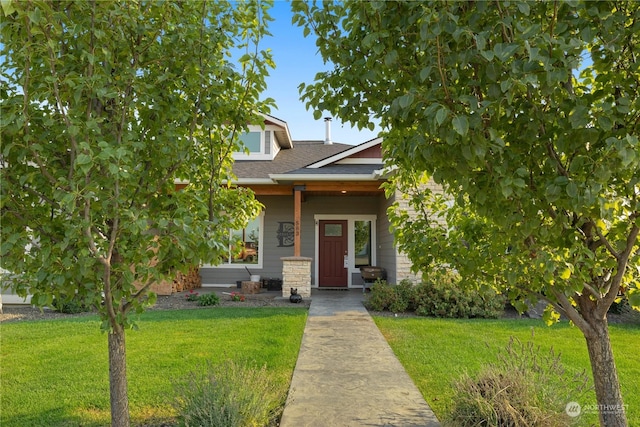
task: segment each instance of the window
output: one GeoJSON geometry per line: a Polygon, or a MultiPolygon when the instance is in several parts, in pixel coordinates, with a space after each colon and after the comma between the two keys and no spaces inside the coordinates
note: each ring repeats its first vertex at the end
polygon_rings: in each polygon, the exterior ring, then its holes
{"type": "Polygon", "coordinates": [[[264,215],[260,215],[259,217],[249,222],[246,228],[239,230],[232,230],[230,234],[232,242],[241,242],[239,245],[231,244],[229,250],[229,254],[221,264],[222,265],[256,265],[260,264],[261,250],[260,246],[261,232],[261,225],[264,215]]]}
{"type": "Polygon", "coordinates": [[[262,129],[258,126],[249,125],[249,132],[239,134],[237,137],[240,146],[237,151],[233,153],[234,160],[273,160],[280,148],[278,144],[278,139],[273,129],[262,129]]]}
{"type": "Polygon", "coordinates": [[[342,225],[340,224],[325,224],[324,236],[327,237],[340,237],[343,235],[342,232],[342,225]]]}
{"type": "Polygon", "coordinates": [[[262,132],[250,132],[248,133],[242,134],[239,138],[243,145],[252,153],[262,153],[261,142],[261,138],[262,132]]]}
{"type": "Polygon", "coordinates": [[[365,220],[354,221],[354,226],[355,258],[355,267],[366,266],[372,265],[371,262],[371,221],[365,220]]]}

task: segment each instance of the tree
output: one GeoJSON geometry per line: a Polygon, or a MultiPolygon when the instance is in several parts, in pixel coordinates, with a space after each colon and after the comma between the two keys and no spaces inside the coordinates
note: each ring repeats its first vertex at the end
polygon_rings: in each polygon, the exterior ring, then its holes
{"type": "Polygon", "coordinates": [[[273,100],[258,101],[272,60],[270,52],[259,50],[258,43],[267,32],[269,1],[256,0],[243,2],[69,2],[3,1],[1,94],[2,180],[1,196],[2,268],[15,273],[14,285],[19,295],[32,294],[32,302],[40,306],[50,305],[53,299],[77,298],[96,307],[108,336],[112,426],[129,426],[125,355],[125,330],[133,326],[134,316],[155,299],[147,288],[171,272],[202,263],[216,263],[229,249],[229,229],[240,228],[261,209],[251,193],[230,187],[232,152],[242,150],[237,136],[251,123],[259,123],[256,111],[267,111],[273,100]],[[174,190],[177,179],[191,182],[184,191],[174,190]]]}
{"type": "Polygon", "coordinates": [[[408,254],[417,269],[424,270],[446,263],[477,283],[498,287],[516,302],[545,300],[553,310],[568,317],[584,334],[589,353],[602,426],[624,426],[626,418],[607,327],[607,312],[612,303],[625,291],[634,307],[640,306],[639,295],[640,159],[638,137],[640,126],[640,73],[636,56],[640,39],[640,4],[633,2],[538,2],[516,1],[470,2],[348,2],[322,4],[294,3],[294,22],[304,27],[305,35],[314,32],[321,55],[335,67],[316,76],[316,83],[300,86],[302,98],[320,114],[325,110],[362,127],[370,126],[370,116],[378,117],[385,132],[383,146],[388,166],[397,168],[389,189],[409,193],[415,216],[397,207],[391,215],[399,248],[408,254]],[[443,186],[444,199],[423,189],[427,178],[443,186]],[[438,220],[446,214],[448,226],[440,226],[438,220]]]}

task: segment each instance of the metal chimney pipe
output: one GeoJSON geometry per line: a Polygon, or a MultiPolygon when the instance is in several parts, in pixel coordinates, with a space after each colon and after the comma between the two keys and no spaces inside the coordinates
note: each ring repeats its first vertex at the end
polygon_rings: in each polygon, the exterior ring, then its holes
{"type": "Polygon", "coordinates": [[[332,118],[330,117],[326,117],[324,118],[325,122],[325,139],[324,143],[325,145],[329,145],[333,144],[333,142],[331,138],[331,124],[332,118]]]}

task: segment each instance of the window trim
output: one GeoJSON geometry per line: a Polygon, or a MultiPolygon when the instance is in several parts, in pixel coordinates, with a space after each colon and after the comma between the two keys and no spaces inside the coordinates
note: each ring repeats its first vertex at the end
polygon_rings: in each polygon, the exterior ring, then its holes
{"type": "Polygon", "coordinates": [[[280,148],[276,133],[278,129],[271,125],[267,125],[263,128],[259,126],[253,126],[249,126],[248,132],[260,132],[260,142],[261,148],[260,152],[251,152],[247,155],[244,151],[231,153],[235,161],[253,160],[273,160],[280,150],[280,148]],[[266,144],[267,144],[265,131],[271,132],[269,140],[269,149],[267,150],[266,144]]]}
{"type": "MultiPolygon", "coordinates": [[[[215,265],[211,264],[202,264],[201,268],[229,269],[244,270],[245,268],[262,269],[263,267],[264,251],[262,242],[264,242],[264,210],[255,218],[259,220],[259,233],[258,258],[258,263],[253,264],[243,263],[230,263],[229,261],[215,265]]],[[[230,237],[233,230],[229,230],[229,237],[230,237]]]]}

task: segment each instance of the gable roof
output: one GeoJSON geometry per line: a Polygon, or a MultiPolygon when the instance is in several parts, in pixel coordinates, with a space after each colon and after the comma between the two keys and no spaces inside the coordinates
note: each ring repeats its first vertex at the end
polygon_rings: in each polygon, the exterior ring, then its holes
{"type": "Polygon", "coordinates": [[[235,162],[233,168],[237,184],[267,184],[284,183],[296,181],[329,181],[333,180],[348,181],[376,181],[382,177],[383,164],[380,146],[383,138],[376,138],[356,146],[336,143],[326,144],[322,141],[294,141],[293,148],[280,150],[273,160],[244,160],[235,162]]]}
{"type": "MultiPolygon", "coordinates": [[[[350,149],[339,152],[334,155],[308,165],[307,167],[311,169],[318,169],[334,163],[337,163],[350,157],[363,158],[355,155],[371,150],[374,147],[379,146],[382,142],[382,138],[378,137],[364,143],[354,146],[350,149]]],[[[377,162],[377,160],[382,158],[381,157],[370,157],[377,163],[381,165],[382,161],[377,162]]]]}
{"type": "Polygon", "coordinates": [[[295,148],[280,150],[274,160],[250,160],[236,161],[233,166],[233,171],[237,178],[242,181],[254,179],[269,179],[270,174],[281,174],[300,169],[310,164],[335,155],[351,148],[351,145],[341,144],[336,143],[327,145],[322,141],[295,141],[295,148]]]}
{"type": "Polygon", "coordinates": [[[260,113],[264,118],[264,124],[271,124],[279,127],[279,130],[274,131],[280,144],[282,148],[293,148],[293,143],[287,122],[265,113],[260,113]]]}

